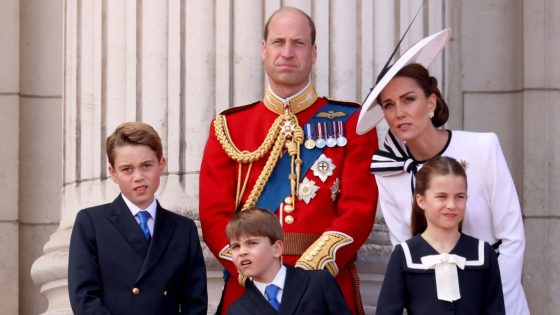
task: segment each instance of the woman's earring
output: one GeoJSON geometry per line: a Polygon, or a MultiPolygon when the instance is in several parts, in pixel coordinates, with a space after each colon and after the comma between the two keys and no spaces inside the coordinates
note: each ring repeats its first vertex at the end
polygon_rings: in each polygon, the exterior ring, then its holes
{"type": "Polygon", "coordinates": [[[434,117],[434,113],[435,112],[431,111],[427,113],[427,117],[431,119],[434,117]]]}

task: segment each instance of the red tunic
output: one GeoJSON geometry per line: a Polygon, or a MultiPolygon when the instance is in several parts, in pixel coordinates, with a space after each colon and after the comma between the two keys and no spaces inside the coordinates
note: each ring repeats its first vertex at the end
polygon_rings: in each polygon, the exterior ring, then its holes
{"type": "MultiPolygon", "coordinates": [[[[322,154],[331,159],[335,167],[332,175],[324,182],[309,169],[306,174],[301,174],[300,183],[305,177],[319,187],[315,197],[307,204],[296,197],[295,211],[289,214],[295,219],[292,224],[283,223],[284,234],[302,233],[320,236],[327,231],[343,233],[353,238],[353,242],[338,249],[335,254],[335,261],[339,271],[336,279],[352,311],[356,314],[354,284],[350,270],[358,250],[367,238],[373,226],[377,201],[377,188],[374,177],[369,170],[372,156],[377,148],[377,137],[375,129],[363,136],[357,136],[355,131],[358,114],[357,110],[346,122],[344,131],[349,143],[344,147],[325,148],[322,154]],[[337,178],[339,182],[339,192],[333,196],[331,192],[337,178]]],[[[225,314],[229,305],[243,294],[244,288],[237,281],[238,272],[231,261],[220,258],[219,253],[228,245],[225,233],[225,227],[236,210],[235,201],[238,172],[238,163],[229,158],[218,141],[212,123],[202,161],[200,176],[200,218],[204,240],[212,252],[231,275],[226,285],[222,313],[225,314]]],[[[261,101],[255,104],[226,111],[227,124],[232,141],[239,150],[254,151],[261,144],[278,114],[269,110],[261,101]]],[[[253,164],[251,174],[241,204],[243,205],[267,160],[268,154],[253,164]]],[[[318,98],[316,102],[308,108],[297,114],[299,123],[305,130],[305,123],[328,101],[324,98],[318,98]]],[[[293,266],[300,257],[299,255],[283,255],[284,264],[293,266]]],[[[242,180],[244,180],[247,169],[247,164],[243,168],[242,180]]]]}

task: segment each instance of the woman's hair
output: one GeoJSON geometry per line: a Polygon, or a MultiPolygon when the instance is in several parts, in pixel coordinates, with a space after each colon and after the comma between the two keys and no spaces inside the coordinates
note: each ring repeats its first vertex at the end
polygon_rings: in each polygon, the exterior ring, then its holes
{"type": "Polygon", "coordinates": [[[428,70],[423,66],[419,64],[409,64],[398,71],[395,77],[407,77],[415,80],[424,93],[427,98],[432,94],[435,94],[436,98],[436,107],[433,118],[431,119],[433,124],[436,128],[443,126],[447,121],[449,117],[449,109],[439,90],[437,79],[429,74],[428,70]]]}
{"type": "MultiPolygon", "coordinates": [[[[430,188],[430,183],[434,176],[438,176],[451,175],[463,177],[465,180],[465,185],[467,185],[467,179],[464,167],[456,160],[454,158],[445,156],[437,156],[428,160],[416,174],[416,182],[415,191],[413,197],[411,219],[411,231],[413,236],[417,235],[425,231],[427,227],[427,223],[424,211],[418,204],[416,200],[417,195],[425,196],[426,191],[430,188]]],[[[459,228],[461,230],[461,224],[459,228]]]]}

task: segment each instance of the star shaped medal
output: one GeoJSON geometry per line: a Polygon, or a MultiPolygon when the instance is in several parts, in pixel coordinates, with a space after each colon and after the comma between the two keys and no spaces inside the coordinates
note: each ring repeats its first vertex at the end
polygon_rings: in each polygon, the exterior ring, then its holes
{"type": "Polygon", "coordinates": [[[322,182],[325,182],[329,176],[333,175],[333,170],[337,167],[333,164],[332,159],[328,158],[323,154],[321,154],[311,167],[311,170],[313,170],[313,174],[321,179],[322,182]]]}
{"type": "Polygon", "coordinates": [[[303,201],[307,204],[316,196],[316,192],[320,189],[319,188],[315,183],[313,180],[310,180],[306,178],[304,178],[304,179],[300,184],[298,194],[298,198],[303,201]]]}

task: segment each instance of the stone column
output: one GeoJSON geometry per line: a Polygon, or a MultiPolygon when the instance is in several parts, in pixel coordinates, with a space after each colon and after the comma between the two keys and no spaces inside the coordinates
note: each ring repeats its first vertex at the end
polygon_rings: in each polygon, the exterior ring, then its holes
{"type": "Polygon", "coordinates": [[[560,27],[560,2],[548,0],[523,1],[524,19],[524,34],[519,36],[523,39],[523,59],[521,65],[524,69],[524,91],[522,112],[524,118],[522,123],[523,137],[517,141],[524,143],[523,168],[524,210],[525,220],[526,246],[524,272],[524,286],[531,312],[535,314],[555,314],[560,307],[560,271],[558,262],[560,249],[560,196],[558,187],[560,187],[560,129],[558,122],[560,118],[560,64],[560,38],[557,31],[560,27]]]}
{"type": "Polygon", "coordinates": [[[490,2],[482,1],[473,1],[461,2],[462,8],[462,15],[460,40],[462,45],[461,58],[463,66],[463,129],[473,131],[492,131],[498,135],[511,173],[514,178],[518,192],[522,192],[522,166],[523,142],[519,140],[523,138],[523,110],[523,79],[523,56],[521,48],[523,41],[523,25],[518,21],[522,19],[522,1],[499,0],[490,2]]]}
{"type": "MultiPolygon", "coordinates": [[[[56,230],[60,216],[60,189],[62,185],[62,82],[62,37],[63,1],[47,1],[25,0],[20,2],[20,52],[19,69],[20,73],[19,134],[20,143],[19,162],[19,243],[21,247],[19,253],[20,283],[19,314],[36,314],[45,309],[46,301],[41,295],[29,276],[29,271],[34,260],[42,254],[42,247],[52,233],[56,230]]],[[[9,311],[4,314],[14,314],[9,311]]]]}
{"type": "Polygon", "coordinates": [[[4,249],[0,262],[3,267],[0,271],[0,278],[4,282],[0,289],[0,314],[14,314],[18,311],[19,269],[18,259],[19,253],[19,239],[18,186],[19,180],[17,163],[19,155],[19,93],[20,89],[19,80],[19,64],[20,42],[19,30],[20,20],[19,15],[20,5],[18,0],[10,0],[3,3],[0,12],[0,36],[2,43],[2,49],[0,49],[0,74],[5,74],[0,76],[0,132],[3,136],[2,145],[2,153],[0,157],[0,179],[6,184],[0,192],[0,248],[4,249]]]}

